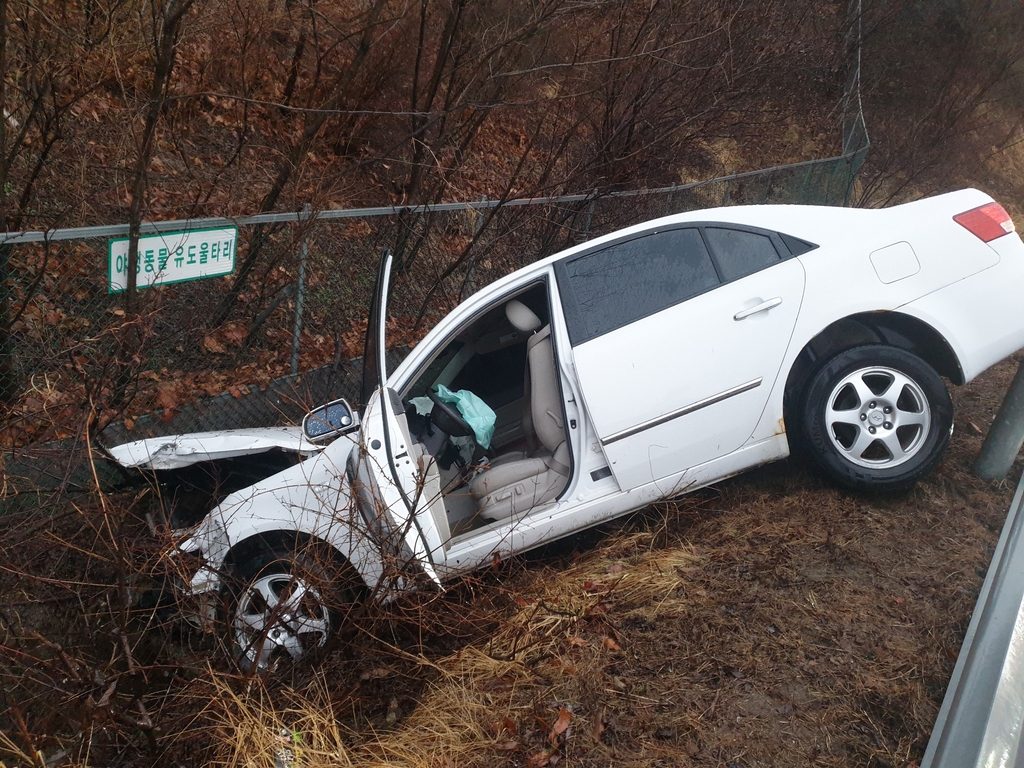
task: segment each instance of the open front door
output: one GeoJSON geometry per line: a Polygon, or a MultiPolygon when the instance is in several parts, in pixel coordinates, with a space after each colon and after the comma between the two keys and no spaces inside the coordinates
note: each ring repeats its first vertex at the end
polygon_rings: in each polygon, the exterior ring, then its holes
{"type": "Polygon", "coordinates": [[[413,460],[414,449],[401,401],[387,386],[385,348],[385,325],[392,257],[388,250],[382,256],[369,324],[364,362],[363,396],[366,400],[356,476],[358,502],[373,534],[391,546],[401,559],[419,565],[430,579],[440,584],[434,558],[443,554],[441,537],[435,525],[422,491],[423,485],[417,462],[413,460]]]}

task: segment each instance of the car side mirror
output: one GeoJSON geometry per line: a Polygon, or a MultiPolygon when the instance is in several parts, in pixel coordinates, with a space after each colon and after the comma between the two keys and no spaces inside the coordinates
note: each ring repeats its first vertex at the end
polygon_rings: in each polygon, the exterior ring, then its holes
{"type": "Polygon", "coordinates": [[[348,402],[344,399],[340,399],[311,410],[304,418],[302,424],[302,432],[307,439],[313,442],[321,441],[353,431],[359,427],[359,420],[348,402]]]}

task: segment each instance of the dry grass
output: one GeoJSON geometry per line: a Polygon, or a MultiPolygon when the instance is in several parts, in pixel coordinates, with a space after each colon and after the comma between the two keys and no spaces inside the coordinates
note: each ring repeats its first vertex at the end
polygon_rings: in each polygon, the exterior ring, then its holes
{"type": "Polygon", "coordinates": [[[1011,483],[988,485],[969,475],[985,429],[1016,367],[1008,360],[968,387],[956,390],[957,426],[948,458],[937,473],[903,498],[869,498],[836,491],[791,462],[772,467],[644,512],[611,530],[581,537],[453,588],[446,596],[395,606],[386,621],[328,660],[315,677],[285,689],[223,687],[205,715],[219,730],[212,757],[220,765],[270,765],[282,730],[301,732],[301,765],[483,766],[487,765],[766,766],[911,766],[921,758],[1011,495],[1011,483]]]}
{"type": "Polygon", "coordinates": [[[417,768],[507,765],[744,766],[912,766],[924,749],[1012,493],[1012,483],[986,484],[969,474],[984,433],[1016,368],[1009,360],[966,387],[953,389],[957,424],[949,454],[940,469],[905,497],[866,497],[836,490],[791,461],[775,464],[457,582],[442,594],[423,592],[386,606],[373,606],[319,665],[271,682],[237,676],[219,654],[216,639],[178,623],[159,626],[156,616],[120,619],[114,548],[101,534],[115,521],[121,542],[137,526],[112,503],[50,520],[41,540],[67,545],[30,548],[31,529],[10,531],[27,545],[6,551],[2,583],[10,599],[0,614],[1,692],[14,716],[0,741],[0,758],[11,766],[41,764],[63,755],[64,765],[274,766],[289,748],[296,766],[396,765],[417,768]]]}

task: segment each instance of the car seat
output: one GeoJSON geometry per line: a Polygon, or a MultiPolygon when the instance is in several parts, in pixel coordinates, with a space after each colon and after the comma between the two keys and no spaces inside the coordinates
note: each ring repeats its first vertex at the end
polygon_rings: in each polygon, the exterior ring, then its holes
{"type": "Polygon", "coordinates": [[[524,513],[533,507],[555,498],[567,484],[570,470],[570,453],[566,438],[560,391],[550,335],[550,324],[541,328],[541,322],[535,313],[517,299],[506,303],[506,317],[519,332],[534,334],[527,341],[527,354],[523,424],[530,450],[526,452],[510,452],[496,457],[487,468],[470,482],[470,490],[476,502],[479,515],[486,520],[495,521],[524,513]]]}

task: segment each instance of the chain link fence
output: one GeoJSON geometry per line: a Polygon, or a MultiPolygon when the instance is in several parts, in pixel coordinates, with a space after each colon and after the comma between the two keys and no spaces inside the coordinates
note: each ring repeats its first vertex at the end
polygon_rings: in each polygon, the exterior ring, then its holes
{"type": "MultiPolygon", "coordinates": [[[[848,77],[839,110],[843,147],[841,155],[658,189],[594,192],[537,199],[483,200],[455,204],[263,214],[236,219],[209,219],[143,223],[140,235],[226,229],[237,233],[234,272],[221,277],[118,292],[110,290],[115,278],[112,239],[128,237],[128,225],[0,234],[0,498],[10,497],[20,486],[34,490],[86,488],[95,481],[87,458],[94,445],[190,431],[297,423],[309,407],[336,397],[358,398],[367,315],[378,258],[386,247],[395,254],[395,273],[389,313],[390,367],[443,315],[474,291],[512,271],[572,245],[658,216],[710,207],[765,203],[847,205],[870,144],[860,102],[860,0],[850,0],[847,40],[848,77]]],[[[161,254],[139,246],[139,285],[161,269],[161,254]]]]}
{"type": "Polygon", "coordinates": [[[4,414],[0,430],[4,449],[73,437],[83,411],[94,410],[92,426],[105,428],[104,443],[174,432],[295,422],[310,404],[335,396],[357,397],[361,350],[376,261],[386,246],[395,253],[396,275],[389,336],[400,345],[412,342],[470,292],[520,267],[576,243],[662,215],[708,207],[758,203],[846,204],[867,150],[866,133],[862,145],[844,155],[662,189],[563,196],[541,199],[475,202],[404,209],[371,209],[273,214],[246,219],[167,222],[149,226],[152,231],[192,230],[237,224],[239,261],[259,243],[260,257],[224,322],[210,322],[222,312],[234,276],[147,288],[138,292],[135,316],[126,315],[124,293],[109,293],[106,238],[123,234],[119,227],[7,235],[9,336],[0,379],[4,414]]]}
{"type": "Polygon", "coordinates": [[[400,345],[412,342],[469,293],[516,269],[569,246],[662,215],[708,207],[758,203],[846,204],[868,146],[863,144],[844,155],[662,189],[574,195],[540,199],[474,202],[403,209],[360,209],[266,215],[247,219],[167,222],[149,226],[155,232],[238,225],[238,263],[256,246],[261,255],[224,322],[212,322],[223,310],[234,276],[139,289],[135,316],[125,315],[125,294],[108,292],[107,238],[122,235],[123,226],[8,235],[8,326],[11,330],[2,370],[0,398],[6,405],[0,431],[6,449],[70,437],[84,410],[95,409],[93,424],[105,428],[104,442],[190,430],[292,423],[313,403],[335,395],[356,398],[366,314],[377,261],[384,247],[394,251],[396,270],[389,336],[400,345]]]}

